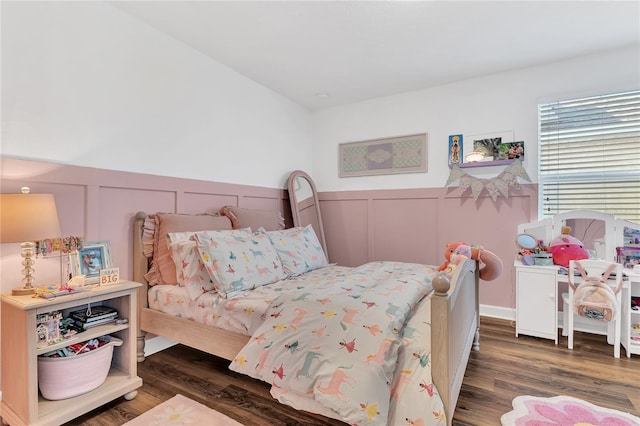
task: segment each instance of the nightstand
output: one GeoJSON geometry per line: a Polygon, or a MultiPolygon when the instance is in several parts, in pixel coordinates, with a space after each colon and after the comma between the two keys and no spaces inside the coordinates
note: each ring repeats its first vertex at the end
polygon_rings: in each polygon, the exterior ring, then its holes
{"type": "Polygon", "coordinates": [[[36,424],[48,425],[64,423],[121,396],[130,399],[135,397],[143,380],[137,376],[136,343],[137,317],[137,289],[142,284],[134,282],[124,281],[116,284],[93,287],[89,290],[48,299],[29,296],[14,296],[2,293],[1,307],[2,367],[2,398],[1,405],[2,421],[11,425],[36,424]],[[105,382],[96,389],[75,397],[61,400],[46,400],[39,395],[38,382],[37,356],[69,345],[98,337],[103,335],[112,335],[122,340],[123,344],[115,349],[110,369],[105,382]],[[116,308],[120,318],[129,320],[126,324],[106,324],[97,326],[77,334],[72,338],[59,343],[37,348],[36,315],[57,311],[67,312],[87,307],[88,303],[93,306],[104,305],[116,308]]]}

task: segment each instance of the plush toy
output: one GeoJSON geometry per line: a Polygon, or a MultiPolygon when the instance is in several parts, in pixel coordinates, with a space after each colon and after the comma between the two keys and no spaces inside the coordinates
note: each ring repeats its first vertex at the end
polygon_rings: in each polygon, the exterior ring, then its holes
{"type": "Polygon", "coordinates": [[[550,244],[548,250],[552,255],[554,264],[566,267],[569,267],[569,260],[577,260],[588,259],[589,255],[582,242],[576,238],[570,235],[572,229],[568,226],[564,226],[561,231],[561,235],[553,239],[550,244]]]}
{"type": "MultiPolygon", "coordinates": [[[[456,267],[465,260],[472,257],[471,248],[468,244],[459,244],[452,252],[448,252],[449,254],[448,261],[445,266],[443,263],[439,270],[444,272],[449,278],[453,273],[456,267]],[[442,267],[444,266],[446,267],[443,270],[442,267]]],[[[447,257],[447,253],[445,253],[445,257],[447,257]]]]}
{"type": "Polygon", "coordinates": [[[451,275],[455,269],[464,259],[469,258],[479,261],[482,265],[479,271],[480,278],[486,281],[490,281],[495,279],[501,274],[503,266],[502,262],[498,256],[488,250],[478,246],[472,246],[464,242],[457,241],[455,242],[448,242],[445,252],[445,257],[446,261],[439,267],[438,271],[444,271],[447,275],[451,275]]]}

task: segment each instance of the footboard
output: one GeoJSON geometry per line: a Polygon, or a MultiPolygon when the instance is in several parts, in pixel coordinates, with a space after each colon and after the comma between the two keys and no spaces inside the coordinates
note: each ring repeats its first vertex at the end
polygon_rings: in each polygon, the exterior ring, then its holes
{"type": "Polygon", "coordinates": [[[448,424],[451,425],[471,348],[479,349],[478,341],[479,335],[479,280],[477,263],[471,260],[466,260],[463,264],[458,266],[450,281],[450,285],[444,285],[440,286],[434,281],[435,293],[432,298],[431,316],[432,336],[432,371],[433,381],[439,392],[444,405],[448,424]]]}

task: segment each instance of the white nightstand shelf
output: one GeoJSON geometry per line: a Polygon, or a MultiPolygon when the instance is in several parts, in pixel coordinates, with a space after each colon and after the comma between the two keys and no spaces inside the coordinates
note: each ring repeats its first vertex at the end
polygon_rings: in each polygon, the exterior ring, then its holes
{"type": "Polygon", "coordinates": [[[48,425],[64,423],[121,396],[130,399],[135,397],[142,381],[137,375],[136,346],[137,314],[137,289],[142,284],[126,281],[111,285],[95,287],[87,291],[57,297],[53,299],[35,298],[31,296],[13,296],[9,294],[2,294],[2,421],[11,425],[48,425]],[[105,382],[96,389],[75,397],[61,400],[45,400],[38,392],[37,356],[75,343],[85,341],[103,335],[112,335],[122,340],[123,344],[115,349],[109,372],[105,382]],[[115,308],[119,313],[119,318],[128,320],[128,324],[108,324],[97,326],[59,343],[40,348],[36,347],[36,315],[59,310],[65,312],[84,307],[90,303],[94,305],[105,305],[115,308]]]}

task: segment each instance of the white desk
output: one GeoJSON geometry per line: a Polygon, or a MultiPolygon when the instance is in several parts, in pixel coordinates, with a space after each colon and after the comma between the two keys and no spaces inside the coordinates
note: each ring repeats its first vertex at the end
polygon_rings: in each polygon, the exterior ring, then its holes
{"type": "MultiPolygon", "coordinates": [[[[558,329],[561,325],[559,319],[558,306],[561,299],[558,289],[560,283],[567,283],[567,275],[558,274],[559,266],[524,266],[520,261],[516,261],[514,265],[516,269],[516,337],[521,334],[550,339],[558,343],[558,329]]],[[[627,354],[640,354],[640,341],[631,341],[631,327],[635,324],[640,323],[640,311],[631,311],[631,296],[640,297],[640,273],[625,268],[624,272],[629,278],[623,282],[622,296],[621,325],[621,343],[627,354]]],[[[586,320],[579,322],[576,318],[575,330],[607,335],[607,323],[595,320],[586,320]]]]}

